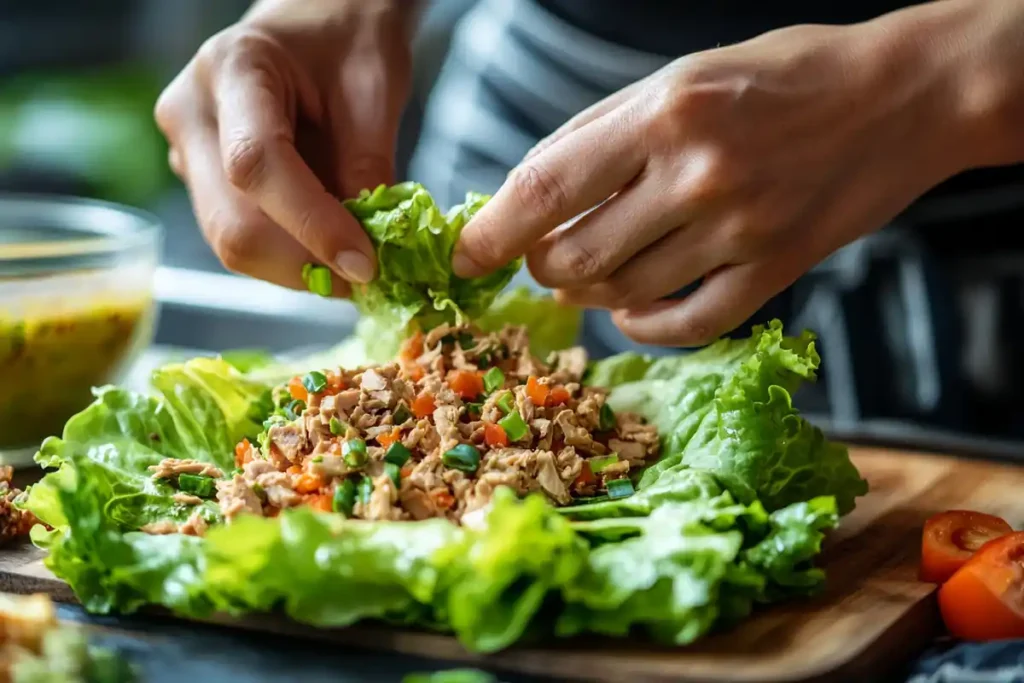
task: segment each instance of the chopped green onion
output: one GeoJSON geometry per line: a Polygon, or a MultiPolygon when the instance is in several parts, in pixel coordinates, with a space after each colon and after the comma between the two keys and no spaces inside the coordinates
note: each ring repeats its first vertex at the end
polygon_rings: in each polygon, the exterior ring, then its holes
{"type": "Polygon", "coordinates": [[[411,456],[411,452],[400,442],[395,442],[390,445],[385,454],[384,458],[385,462],[392,463],[400,467],[404,465],[408,461],[411,456]]]}
{"type": "Polygon", "coordinates": [[[365,505],[369,503],[374,487],[371,477],[363,476],[357,485],[357,500],[365,505]]]}
{"type": "Polygon", "coordinates": [[[396,487],[400,487],[401,474],[399,466],[391,462],[384,462],[384,471],[392,480],[396,487]]]}
{"type": "Polygon", "coordinates": [[[442,459],[444,465],[448,467],[466,472],[474,472],[478,469],[480,461],[480,453],[474,446],[467,444],[459,444],[443,454],[442,459]]]}
{"type": "Polygon", "coordinates": [[[312,394],[318,393],[324,389],[328,383],[325,375],[318,371],[310,371],[301,380],[302,384],[307,391],[312,394]]]}
{"type": "Polygon", "coordinates": [[[621,499],[633,495],[635,491],[632,482],[628,479],[617,479],[606,482],[609,499],[621,499]]]}
{"type": "Polygon", "coordinates": [[[330,432],[335,436],[339,436],[343,434],[345,430],[345,427],[341,421],[336,417],[331,417],[329,423],[330,432]]]}
{"type": "Polygon", "coordinates": [[[481,403],[470,402],[465,404],[470,416],[473,417],[478,417],[482,414],[483,404],[481,403]]]}
{"type": "Polygon", "coordinates": [[[491,393],[498,389],[503,387],[505,383],[505,374],[497,367],[493,367],[486,372],[483,378],[485,390],[487,393],[491,393]]]}
{"type": "Polygon", "coordinates": [[[505,392],[496,402],[499,407],[506,413],[512,413],[515,408],[513,392],[505,392]]]}
{"type": "Polygon", "coordinates": [[[467,332],[460,333],[458,338],[459,344],[463,350],[468,350],[473,348],[476,346],[476,342],[471,334],[467,332]]]}
{"type": "Polygon", "coordinates": [[[312,270],[316,265],[312,263],[305,263],[302,267],[301,272],[301,276],[304,284],[309,288],[310,277],[312,270]]]}
{"type": "Polygon", "coordinates": [[[261,484],[257,483],[252,483],[252,491],[258,496],[263,496],[265,492],[261,484]]]}
{"type": "Polygon", "coordinates": [[[610,406],[606,403],[602,405],[599,414],[599,429],[602,431],[608,431],[612,429],[616,426],[616,417],[614,412],[610,406]]]}
{"type": "Polygon", "coordinates": [[[351,516],[355,504],[356,496],[356,486],[350,478],[347,478],[335,487],[332,499],[332,510],[337,513],[341,513],[347,517],[351,516]]]}
{"type": "Polygon", "coordinates": [[[345,441],[342,445],[342,453],[344,461],[348,466],[353,468],[360,467],[366,463],[367,459],[367,449],[365,441],[359,438],[355,438],[345,441]]]}
{"type": "Polygon", "coordinates": [[[592,473],[597,474],[603,471],[608,467],[618,462],[618,455],[614,453],[607,456],[593,457],[587,461],[592,473]]]}
{"type": "Polygon", "coordinates": [[[240,475],[244,474],[244,469],[241,467],[236,467],[232,472],[233,475],[240,475]]]}
{"type": "Polygon", "coordinates": [[[179,475],[178,482],[178,487],[180,491],[192,494],[202,498],[207,498],[213,496],[215,492],[215,480],[211,477],[203,475],[197,475],[184,473],[179,475]]]}
{"type": "Polygon", "coordinates": [[[410,412],[404,403],[400,403],[395,409],[392,419],[392,423],[395,425],[402,425],[412,417],[410,412]]]}
{"type": "Polygon", "coordinates": [[[308,272],[305,266],[303,267],[305,284],[309,290],[313,293],[323,297],[331,296],[332,288],[331,273],[329,269],[323,266],[308,264],[308,272]]]}
{"type": "Polygon", "coordinates": [[[294,420],[299,418],[306,407],[305,402],[294,398],[285,408],[285,414],[288,419],[294,420]]]}
{"type": "Polygon", "coordinates": [[[508,437],[509,441],[514,442],[518,441],[528,434],[529,430],[527,425],[519,413],[514,411],[498,421],[498,425],[502,427],[508,437]]]}
{"type": "Polygon", "coordinates": [[[324,459],[322,455],[317,455],[312,458],[312,462],[315,463],[322,463],[324,459]]]}

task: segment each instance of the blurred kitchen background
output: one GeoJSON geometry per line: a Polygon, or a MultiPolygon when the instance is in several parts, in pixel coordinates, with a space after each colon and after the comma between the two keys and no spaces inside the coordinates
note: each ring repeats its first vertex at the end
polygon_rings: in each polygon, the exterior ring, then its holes
{"type": "MultiPolygon", "coordinates": [[[[156,344],[208,351],[259,346],[279,351],[334,342],[349,332],[355,315],[347,306],[325,309],[308,295],[266,297],[267,286],[227,274],[199,235],[185,192],[167,168],[166,147],[151,118],[156,95],[209,36],[236,19],[250,3],[240,0],[46,0],[0,3],[0,191],[47,192],[94,197],[137,206],[155,212],[167,227],[163,266],[157,284],[162,308],[156,344]]],[[[818,387],[799,396],[801,405],[838,432],[915,440],[918,431],[1009,440],[1024,439],[1024,355],[1017,351],[1024,336],[1024,265],[1018,233],[1024,224],[1024,168],[968,173],[937,189],[881,234],[845,249],[772,303],[754,322],[778,315],[791,327],[807,326],[819,333],[826,371],[818,387]]],[[[433,0],[417,38],[415,88],[401,136],[399,163],[403,171],[416,138],[424,105],[444,57],[453,25],[474,0],[433,0]]],[[[600,314],[588,314],[584,342],[596,354],[633,348],[600,314]]]]}

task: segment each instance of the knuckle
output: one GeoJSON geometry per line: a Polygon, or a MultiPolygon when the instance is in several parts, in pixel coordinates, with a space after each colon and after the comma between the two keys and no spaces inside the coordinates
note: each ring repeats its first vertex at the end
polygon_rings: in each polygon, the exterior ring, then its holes
{"type": "Polygon", "coordinates": [[[510,180],[513,192],[520,204],[535,213],[542,215],[561,215],[568,203],[568,197],[563,183],[560,178],[543,165],[531,162],[518,167],[512,174],[510,180]]]}
{"type": "Polygon", "coordinates": [[[232,185],[244,192],[255,189],[260,183],[265,172],[267,160],[267,149],[265,143],[248,135],[241,135],[230,140],[226,147],[223,161],[225,174],[232,185]]]}
{"type": "Polygon", "coordinates": [[[497,266],[507,261],[503,244],[500,240],[490,238],[485,231],[475,226],[470,226],[461,233],[460,240],[462,247],[474,262],[485,267],[497,266]]]}
{"type": "Polygon", "coordinates": [[[702,315],[691,314],[687,315],[684,314],[677,322],[673,330],[676,343],[687,346],[705,346],[715,341],[721,334],[719,327],[713,321],[702,315]]]}
{"type": "Polygon", "coordinates": [[[238,273],[247,273],[256,259],[258,250],[258,237],[252,234],[252,230],[243,222],[236,218],[227,216],[223,214],[214,214],[204,224],[205,231],[210,235],[211,245],[222,264],[230,271],[238,273]]]}
{"type": "Polygon", "coordinates": [[[595,251],[586,245],[575,243],[571,243],[563,247],[563,255],[560,259],[564,265],[565,272],[575,280],[581,283],[586,283],[600,277],[604,270],[603,261],[595,251]]]}

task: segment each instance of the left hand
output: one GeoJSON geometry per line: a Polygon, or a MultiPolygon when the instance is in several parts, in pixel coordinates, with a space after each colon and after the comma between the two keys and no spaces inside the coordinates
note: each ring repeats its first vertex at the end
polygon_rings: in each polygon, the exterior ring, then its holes
{"type": "Polygon", "coordinates": [[[480,275],[524,253],[534,278],[564,302],[611,309],[619,329],[642,344],[701,345],[740,325],[771,298],[836,249],[881,226],[929,188],[966,167],[968,136],[957,132],[956,84],[913,29],[911,18],[898,16],[849,27],[801,26],[776,31],[747,42],[685,57],[581,113],[533,150],[463,232],[454,266],[460,276],[480,275]],[[703,278],[700,288],[683,300],[663,298],[703,278]]]}

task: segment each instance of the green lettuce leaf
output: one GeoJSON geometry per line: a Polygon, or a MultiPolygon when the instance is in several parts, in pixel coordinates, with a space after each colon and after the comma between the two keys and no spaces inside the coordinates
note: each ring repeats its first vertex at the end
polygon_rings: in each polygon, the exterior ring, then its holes
{"type": "Polygon", "coordinates": [[[657,463],[646,470],[639,483],[641,490],[654,484],[664,472],[679,465],[712,472],[739,501],[749,503],[759,499],[769,511],[822,495],[834,496],[843,515],[854,507],[856,497],[866,494],[867,485],[850,461],[846,447],[828,441],[822,431],[802,418],[792,404],[791,394],[804,382],[814,380],[820,360],[814,346],[814,336],[807,331],[799,337],[784,337],[781,323],[774,321],[766,328],[757,327],[749,340],[723,340],[692,354],[660,359],[651,363],[637,380],[642,362],[633,357],[596,363],[590,376],[610,381],[614,388],[608,400],[615,409],[639,413],[657,425],[663,437],[663,454],[657,463]]]}
{"type": "Polygon", "coordinates": [[[558,303],[552,297],[535,293],[529,287],[522,286],[503,291],[487,309],[473,321],[484,331],[499,331],[506,325],[525,325],[530,333],[530,344],[532,355],[544,360],[553,352],[569,348],[577,342],[582,323],[582,310],[576,307],[558,303]]]}
{"type": "Polygon", "coordinates": [[[408,182],[389,187],[382,185],[372,191],[364,190],[359,197],[345,201],[345,206],[360,221],[375,247],[378,260],[378,276],[372,283],[354,287],[352,297],[363,316],[383,319],[391,329],[402,330],[415,318],[425,329],[444,322],[460,322],[484,312],[521,266],[521,260],[516,260],[486,276],[464,280],[454,275],[451,266],[452,254],[462,228],[490,197],[476,193],[468,193],[464,204],[455,206],[445,214],[422,185],[408,182]]]}

